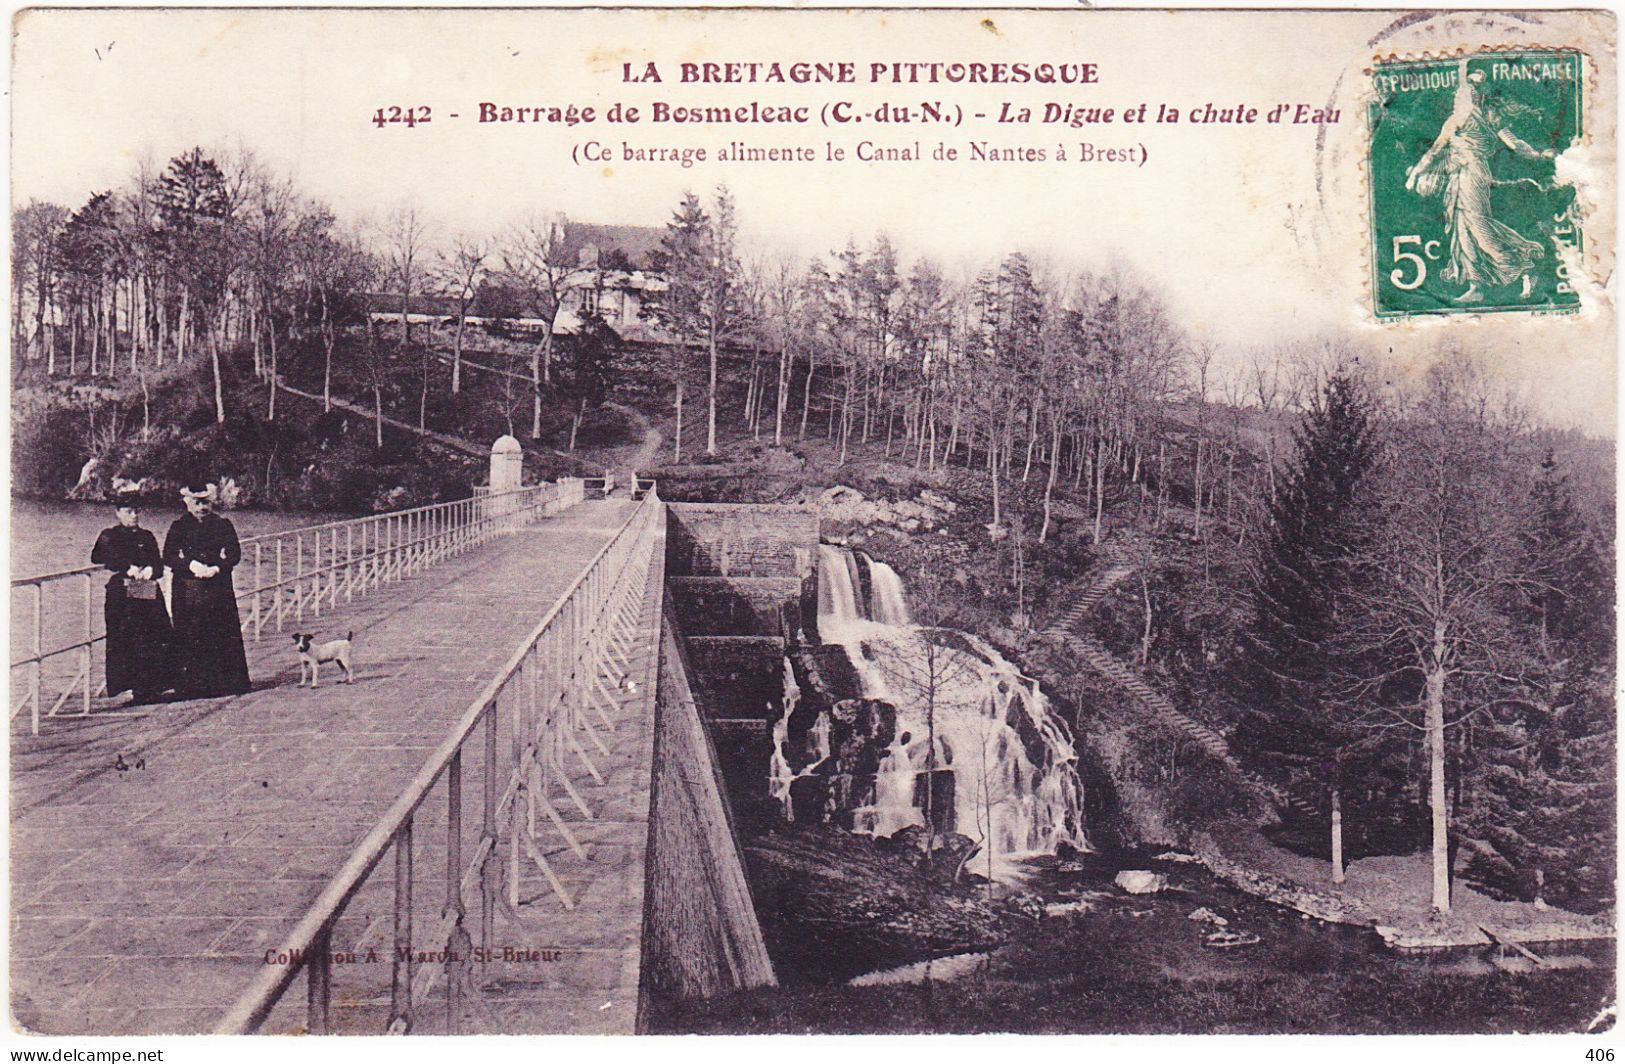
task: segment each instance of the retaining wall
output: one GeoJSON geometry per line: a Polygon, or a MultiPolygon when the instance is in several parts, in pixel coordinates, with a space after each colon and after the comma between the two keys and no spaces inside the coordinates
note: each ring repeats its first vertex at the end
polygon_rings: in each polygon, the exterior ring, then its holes
{"type": "Polygon", "coordinates": [[[744,872],[716,754],[694,698],[677,623],[668,610],[662,625],[654,744],[654,765],[644,917],[641,990],[646,1001],[713,996],[737,990],[776,984],[744,872]]]}
{"type": "Polygon", "coordinates": [[[791,505],[669,503],[668,574],[674,576],[784,577],[802,579],[814,573],[819,531],[817,512],[809,508],[791,505]]]}

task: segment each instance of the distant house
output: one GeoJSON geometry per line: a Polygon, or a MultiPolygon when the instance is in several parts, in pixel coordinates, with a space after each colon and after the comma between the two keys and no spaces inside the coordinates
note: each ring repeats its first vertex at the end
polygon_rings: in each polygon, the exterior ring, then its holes
{"type": "MultiPolygon", "coordinates": [[[[641,315],[647,292],[664,290],[665,282],[653,268],[665,230],[655,227],[569,223],[565,232],[564,257],[575,265],[565,278],[563,304],[553,326],[554,335],[574,335],[585,315],[596,311],[624,341],[635,343],[668,343],[672,339],[641,315]]],[[[467,321],[473,325],[497,324],[515,331],[536,331],[545,327],[546,318],[524,286],[498,269],[483,280],[467,321]]],[[[408,322],[433,326],[455,324],[457,299],[442,294],[414,295],[408,302],[408,322]]],[[[399,294],[368,293],[369,315],[378,322],[399,321],[401,301],[399,294]]]]}

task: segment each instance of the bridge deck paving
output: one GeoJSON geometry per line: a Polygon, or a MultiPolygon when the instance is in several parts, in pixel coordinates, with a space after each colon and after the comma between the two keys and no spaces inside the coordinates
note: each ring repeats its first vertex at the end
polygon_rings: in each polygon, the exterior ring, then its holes
{"type": "MultiPolygon", "coordinates": [[[[300,625],[324,633],[356,630],[357,683],[342,686],[325,670],[321,689],[296,691],[297,663],[284,634],[249,644],[256,689],[244,697],[157,705],[143,716],[53,720],[39,737],[13,734],[11,764],[12,832],[12,1023],[38,1033],[186,1033],[208,1031],[263,967],[265,950],[276,946],[522,639],[632,511],[631,501],[591,501],[300,625]]],[[[366,935],[387,954],[392,879],[382,865],[354,899],[334,934],[366,935]]],[[[591,799],[602,816],[612,816],[615,789],[635,804],[634,752],[599,761],[610,787],[591,799]]],[[[418,829],[420,870],[444,862],[444,810],[425,806],[418,829]]],[[[335,974],[335,1015],[377,1018],[360,985],[346,992],[335,974]]],[[[627,872],[622,857],[594,833],[590,851],[603,876],[627,872]]],[[[424,927],[444,900],[427,888],[417,900],[424,927]]],[[[639,694],[627,698],[629,720],[650,716],[639,694]]],[[[642,747],[630,725],[611,753],[642,747]]],[[[389,964],[377,964],[366,981],[384,980],[386,1014],[389,964]]],[[[303,1000],[301,979],[277,1015],[303,1000]]],[[[612,822],[582,824],[583,834],[609,829],[612,822]]],[[[478,794],[478,771],[465,783],[478,794]]]]}

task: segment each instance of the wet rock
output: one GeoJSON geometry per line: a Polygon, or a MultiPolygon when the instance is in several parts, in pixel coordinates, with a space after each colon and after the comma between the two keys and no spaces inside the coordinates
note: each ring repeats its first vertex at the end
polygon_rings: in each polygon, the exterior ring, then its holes
{"type": "Polygon", "coordinates": [[[1083,852],[1064,839],[1056,843],[1055,855],[1058,860],[1064,862],[1076,862],[1083,856],[1083,852]]]}
{"type": "MultiPolygon", "coordinates": [[[[872,699],[851,699],[838,702],[832,707],[830,736],[831,752],[829,773],[870,777],[871,781],[894,738],[896,727],[896,711],[889,703],[872,699]]],[[[860,800],[865,803],[870,799],[864,794],[860,800]]]]}
{"type": "Polygon", "coordinates": [[[827,829],[796,828],[744,840],[751,886],[776,967],[843,982],[864,972],[896,966],[898,959],[989,950],[1001,943],[1016,917],[1006,907],[987,904],[981,891],[964,882],[953,883],[896,853],[887,853],[866,839],[827,829]]]}
{"type": "Polygon", "coordinates": [[[908,825],[890,835],[885,841],[897,849],[923,851],[925,846],[925,831],[920,825],[908,825]]]}
{"type": "Polygon", "coordinates": [[[1046,917],[1058,917],[1080,915],[1090,912],[1093,907],[1089,901],[1079,899],[1073,901],[1049,903],[1044,906],[1044,913],[1046,917]]]}
{"type": "Polygon", "coordinates": [[[939,837],[936,849],[931,859],[933,866],[950,876],[956,873],[969,856],[977,852],[981,848],[977,842],[959,833],[949,833],[939,837]]]}
{"type": "Polygon", "coordinates": [[[985,966],[989,955],[985,953],[967,953],[915,963],[910,965],[864,974],[849,981],[848,986],[862,986],[920,984],[929,981],[944,982],[959,978],[985,966]]]}
{"type": "Polygon", "coordinates": [[[1114,880],[1114,885],[1131,894],[1144,894],[1160,892],[1166,889],[1168,884],[1166,875],[1143,870],[1123,870],[1118,873],[1114,880]]]}
{"type": "Polygon", "coordinates": [[[803,776],[792,780],[790,787],[791,810],[794,822],[802,824],[814,824],[823,822],[827,803],[827,780],[822,776],[803,776]]]}
{"type": "Polygon", "coordinates": [[[1029,892],[1017,891],[1007,898],[1006,904],[1016,912],[1033,920],[1041,919],[1045,914],[1046,906],[1041,897],[1029,892]]]}

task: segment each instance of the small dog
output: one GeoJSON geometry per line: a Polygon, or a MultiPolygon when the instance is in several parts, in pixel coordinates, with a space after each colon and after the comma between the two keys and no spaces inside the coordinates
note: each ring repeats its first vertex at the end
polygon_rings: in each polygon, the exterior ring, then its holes
{"type": "Polygon", "coordinates": [[[310,674],[310,686],[313,690],[318,684],[319,664],[336,661],[345,674],[345,683],[353,683],[353,675],[350,662],[354,632],[350,631],[344,638],[313,646],[314,633],[294,633],[292,639],[296,646],[300,661],[300,680],[296,686],[305,686],[305,670],[308,665],[310,674]]]}

